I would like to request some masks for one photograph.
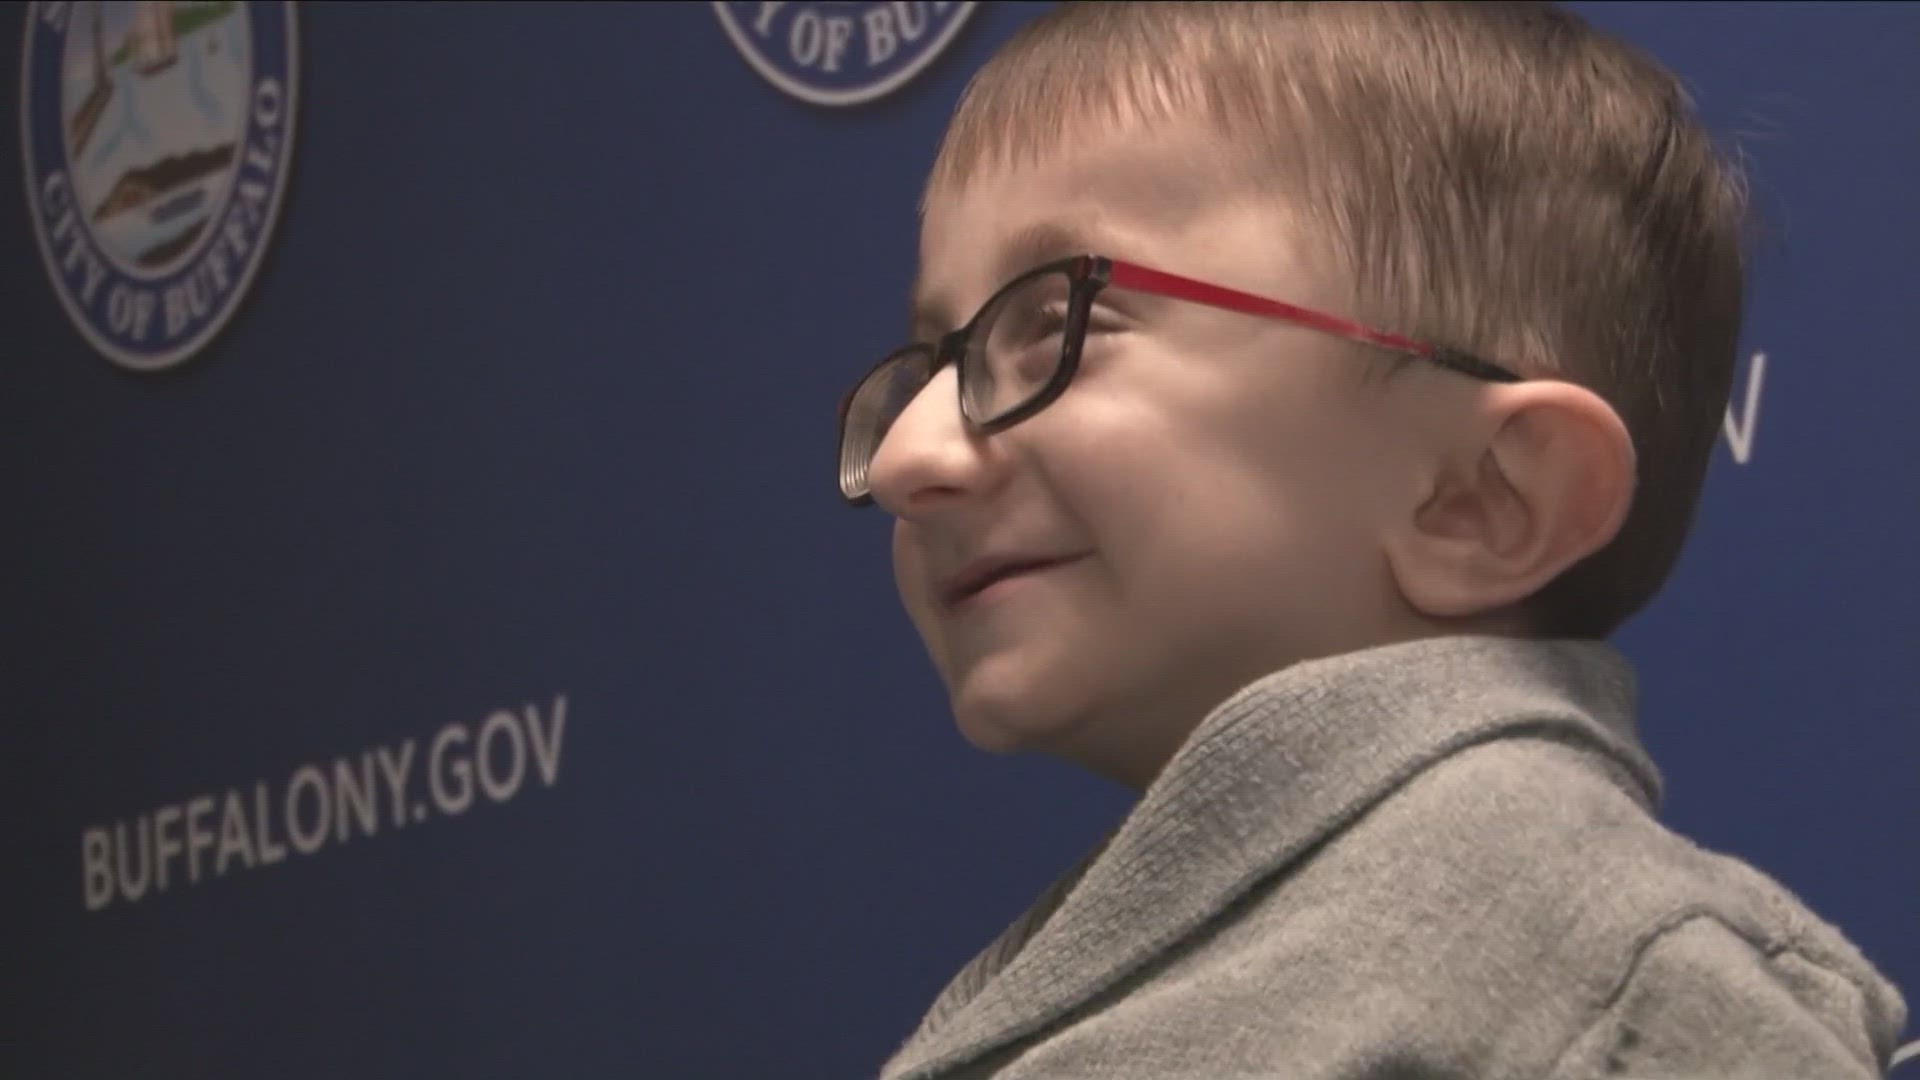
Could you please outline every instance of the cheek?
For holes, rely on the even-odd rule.
[[[1332,585],[1372,571],[1382,511],[1380,458],[1369,445],[1363,419],[1335,409],[1265,408],[1207,400],[1181,410],[1115,407],[1100,422],[1075,425],[1078,437],[1051,455],[1055,482],[1076,515],[1083,518],[1130,585],[1168,601],[1187,602],[1204,592],[1216,600],[1248,594],[1257,581],[1284,580],[1297,588]]]
[[[895,584],[904,605],[917,624],[921,623],[925,607],[924,584],[927,576],[922,546],[918,543],[905,523],[896,521],[892,540],[892,560]]]
[[[929,577],[924,547],[907,524],[896,521],[892,543],[892,556],[895,584],[903,606],[925,643],[937,667],[944,669],[944,652],[938,639],[938,626],[927,584]]]

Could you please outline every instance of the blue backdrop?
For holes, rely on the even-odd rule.
[[[982,3],[919,72],[901,65],[958,11],[897,4],[898,86],[853,107],[805,102],[756,68],[711,4],[648,6],[301,5],[278,222],[238,312],[197,356],[148,372],[106,358],[64,309],[34,229],[47,223],[16,132],[0,172],[0,492],[7,513],[0,678],[10,718],[0,780],[10,910],[0,1071],[12,1076],[860,1076],[873,1074],[947,978],[1127,808],[1127,793],[1047,760],[989,758],[965,746],[890,584],[885,518],[840,507],[830,466],[836,396],[903,327],[921,178],[964,79],[1039,6]],[[1669,590],[1618,642],[1642,666],[1646,735],[1669,780],[1669,823],[1784,880],[1913,997],[1920,988],[1914,549],[1920,377],[1915,338],[1920,7],[1900,4],[1576,5],[1681,71],[1716,130],[1743,138],[1770,233],[1759,254],[1745,356],[1696,535]],[[832,57],[831,27],[798,24],[793,6],[767,23],[771,70]],[[0,65],[28,65],[29,9],[0,11]],[[180,41],[134,38],[126,62],[164,64],[193,28],[175,16]],[[9,67],[24,112],[58,84]],[[860,23],[843,58],[870,65],[885,42]],[[751,47],[757,5],[728,5]]]

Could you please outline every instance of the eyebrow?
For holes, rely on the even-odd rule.
[[[1021,229],[1001,249],[994,264],[996,280],[1004,280],[1048,261],[1097,252],[1104,243],[1096,232],[1083,225],[1059,222],[1039,222]],[[955,328],[961,319],[951,294],[927,290],[924,267],[913,288],[910,327],[916,338],[942,327]]]

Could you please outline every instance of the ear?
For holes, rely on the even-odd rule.
[[[1478,397],[1474,417],[1436,460],[1420,499],[1389,537],[1386,554],[1402,594],[1414,609],[1432,618],[1464,618],[1509,609],[1612,540],[1625,519],[1635,488],[1635,454],[1625,425],[1606,401],[1587,389],[1566,382],[1541,380],[1487,387]]]

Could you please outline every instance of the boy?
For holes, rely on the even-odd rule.
[[[1872,1077],[1884,1073],[1906,1006],[1850,944],[1762,874],[1665,831],[1654,818],[1660,779],[1635,738],[1633,672],[1604,639],[1657,591],[1683,541],[1728,393],[1740,317],[1742,192],[1667,72],[1564,12],[1538,5],[1071,4],[1036,21],[978,74],[941,145],[924,209],[914,345],[890,357],[851,394],[842,415],[842,495],[894,514],[897,582],[969,740],[984,750],[1053,752],[1143,792],[1121,826],[955,978],[884,1077]]]

